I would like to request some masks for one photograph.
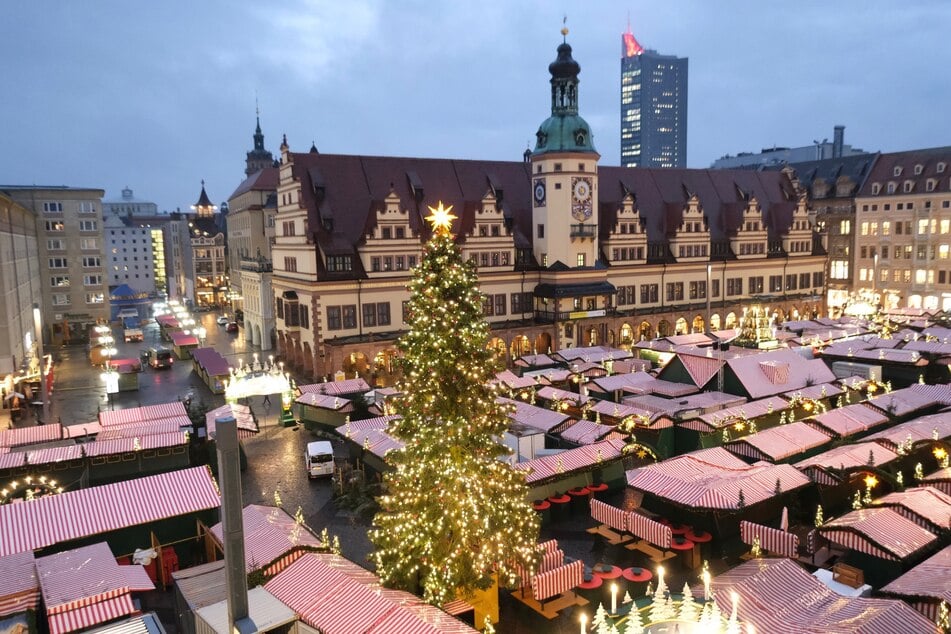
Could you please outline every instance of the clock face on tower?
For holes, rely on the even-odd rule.
[[[536,207],[544,206],[546,201],[546,190],[545,181],[542,179],[538,179],[534,181],[533,192],[533,198]]]
[[[586,177],[576,177],[572,179],[572,191],[571,212],[574,219],[580,222],[583,222],[591,218],[593,212],[592,193],[592,182],[590,178]]]

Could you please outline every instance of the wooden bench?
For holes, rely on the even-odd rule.
[[[832,567],[833,580],[853,588],[859,588],[864,585],[864,573],[861,569],[842,563],[837,563]]]
[[[596,527],[586,529],[588,533],[595,535],[599,535],[605,539],[609,545],[618,545],[626,543],[634,539],[632,535],[618,533],[611,527],[605,524],[601,524]]]
[[[512,596],[527,606],[540,614],[550,620],[557,618],[561,610],[573,606],[583,606],[589,604],[588,600],[576,594],[572,591],[567,591],[549,599],[539,602],[532,595],[531,590],[527,588],[523,588],[522,590],[513,592]]]
[[[655,563],[661,563],[672,558],[676,557],[676,553],[669,551],[664,551],[654,546],[645,540],[640,540],[625,547],[629,550],[639,550],[645,554]]]

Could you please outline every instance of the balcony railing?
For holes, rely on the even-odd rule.
[[[596,235],[596,225],[575,224],[571,224],[570,237],[575,238],[588,239],[586,238],[594,239]]]
[[[273,271],[273,264],[271,260],[262,258],[260,259],[241,259],[240,266],[241,270],[261,273]]]

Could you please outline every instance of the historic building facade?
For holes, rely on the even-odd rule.
[[[222,227],[223,222],[217,207],[209,199],[202,180],[202,188],[198,201],[191,207],[194,215],[190,216],[188,222],[191,256],[193,288],[193,296],[186,298],[194,302],[196,306],[221,306],[229,304],[229,287],[225,233]]]
[[[595,344],[626,346],[645,338],[726,328],[737,324],[744,308],[758,302],[785,319],[823,312],[825,252],[809,212],[805,193],[783,172],[648,169],[600,166],[591,129],[578,112],[578,66],[564,42],[550,69],[552,112],[536,132],[536,145],[523,162],[505,162],[333,155],[293,152],[282,142],[273,251],[273,287],[278,347],[288,364],[313,377],[344,369],[383,384],[390,380],[396,340],[405,327],[406,284],[430,233],[424,218],[439,201],[454,207],[453,231],[466,257],[478,268],[487,318],[494,329],[490,346],[507,360],[522,354]]]
[[[852,279],[853,287],[858,294],[873,298],[874,302],[887,308],[898,307],[924,308],[932,311],[951,310],[951,168],[951,146],[913,151],[881,154],[855,200],[856,209],[854,250],[856,259]]]

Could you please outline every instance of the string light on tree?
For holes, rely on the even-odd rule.
[[[487,347],[490,331],[484,318],[477,274],[472,264],[465,262],[451,232],[454,214],[440,203],[428,216],[433,232],[409,284],[408,331],[397,344],[402,355],[403,379],[394,407],[398,416],[387,430],[405,446],[386,454],[391,469],[385,477],[385,489],[370,537],[377,550],[371,555],[382,582],[387,586],[420,591],[425,601],[438,605],[492,585],[495,574],[502,585],[515,586],[517,565],[531,571],[536,567],[539,520],[529,503],[524,476],[499,459],[509,452],[499,441],[508,426],[507,411],[496,402],[498,392],[489,382],[498,369],[496,356]]]

